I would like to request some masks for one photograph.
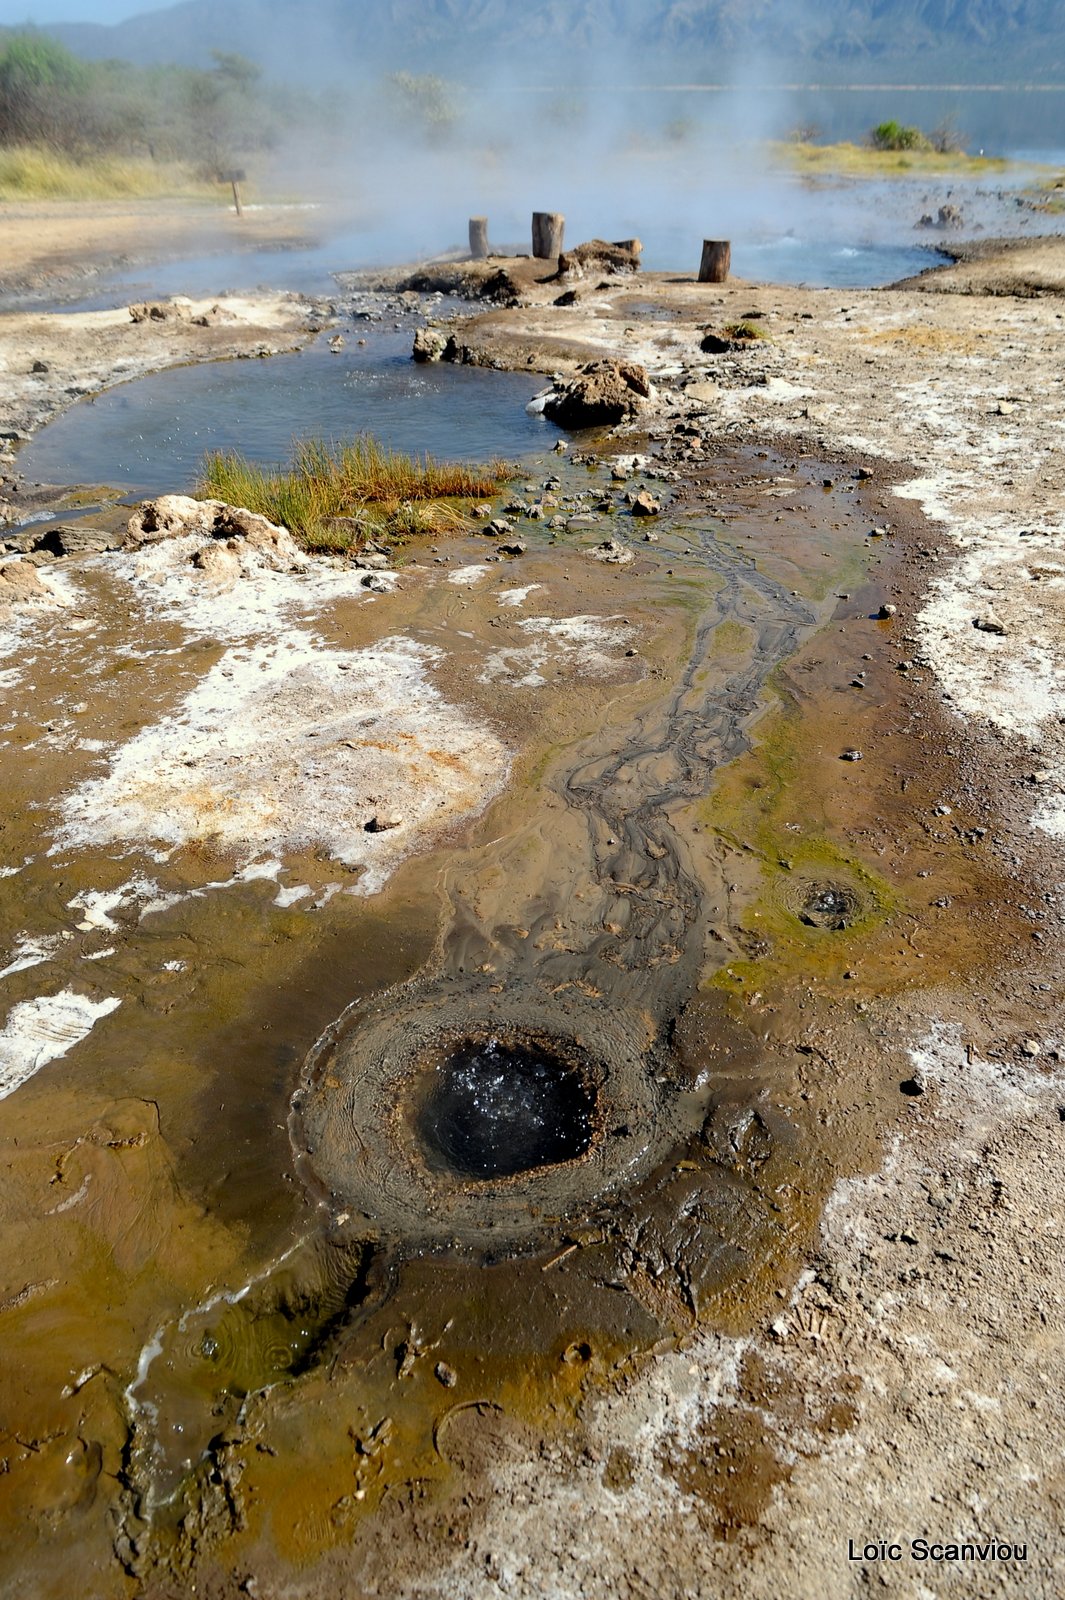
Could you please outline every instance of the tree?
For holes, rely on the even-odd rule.
[[[37,33],[21,33],[12,38],[0,56],[0,140],[10,143],[26,143],[42,140],[49,143],[63,143],[81,119],[90,78],[89,70],[59,43]]]

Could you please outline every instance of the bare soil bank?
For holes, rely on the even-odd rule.
[[[117,200],[113,201],[33,201],[0,203],[0,221],[4,242],[0,289],[3,294],[57,293],[108,271],[135,264],[201,253],[231,252],[260,245],[279,249],[304,243],[318,232],[314,207],[277,205],[248,207],[239,220],[230,204],[209,205],[196,201]]]

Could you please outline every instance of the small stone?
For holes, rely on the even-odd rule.
[[[437,1380],[446,1388],[454,1388],[458,1382],[458,1376],[454,1369],[442,1361],[437,1363],[434,1370]]]
[[[614,538],[603,541],[597,548],[589,552],[595,559],[621,565],[629,563],[633,560],[632,552]]]
[[[658,515],[661,510],[661,503],[652,496],[649,491],[643,490],[636,494],[632,501],[631,509],[633,517],[642,517]]]
[[[944,804],[940,804],[935,807],[935,814],[941,816],[947,816],[951,814],[952,808],[948,805]]]
[[[863,753],[860,749],[851,748],[843,751],[839,759],[851,762],[856,762],[863,759]]]
[[[1041,1054],[1042,1045],[1039,1042],[1031,1038],[1027,1038],[1022,1041],[1021,1047],[1022,1052],[1025,1056],[1033,1059]]]
[[[1008,631],[1006,625],[992,613],[989,612],[973,619],[973,626],[980,631],[997,635],[1005,635]]]
[[[375,833],[393,830],[402,826],[403,818],[397,814],[379,813],[373,816],[364,826],[367,832]]]
[[[889,619],[897,614],[897,607],[889,603],[883,603],[876,614],[878,619],[883,620]]]
[[[789,1337],[790,1329],[789,1325],[786,1320],[782,1318],[777,1318],[770,1326],[770,1331],[773,1337],[779,1342],[783,1342]]]

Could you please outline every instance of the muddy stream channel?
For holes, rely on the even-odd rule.
[[[250,561],[222,582],[181,538],[50,567],[57,603],[7,619],[3,682],[0,946],[5,1024],[0,1046],[3,1543],[36,1595],[67,1594],[72,1562],[84,1592],[177,1594],[209,1575],[329,1569],[340,1557],[370,1578],[418,1537],[427,1563],[475,1523],[477,1497],[500,1462],[579,1447],[583,1407],[704,1327],[739,1332],[771,1316],[811,1250],[823,1199],[840,1175],[869,1168],[909,1070],[875,1021],[882,996],[958,978],[977,959],[966,907],[993,894],[956,829],[927,826],[953,752],[925,791],[924,762],[877,612],[898,559],[880,487],[859,482],[855,467],[737,446],[682,483],[661,480],[647,439],[573,436],[567,455],[551,451],[557,432],[524,412],[536,379],[406,363],[410,334],[386,334],[340,366],[319,344],[302,356],[188,369],[126,385],[64,415],[22,454],[29,476],[131,492],[187,491],[206,441],[277,458],[295,433],[377,423],[387,442],[452,455],[518,455],[523,471],[492,506],[545,504],[537,519],[512,509],[526,553],[510,559],[479,533],[405,547],[383,580],[322,560],[293,572]],[[684,1460],[664,1468],[714,1501],[723,1537],[753,1518],[784,1467],[767,1457],[754,1400],[722,1421],[747,1465],[728,1477]],[[942,904],[934,945],[914,939],[910,899],[933,864]],[[644,483],[665,500],[649,540],[621,493]],[[845,1395],[819,1421],[828,1433],[847,1427]],[[627,1452],[619,1445],[602,1469],[624,1485]],[[129,508],[109,505],[98,524],[121,527]],[[872,727],[895,734],[856,760]],[[612,535],[629,560],[596,559]]]

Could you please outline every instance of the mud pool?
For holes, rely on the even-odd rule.
[[[590,494],[608,507],[558,533],[530,520],[520,563],[486,561],[483,536],[456,538],[441,557],[411,546],[388,594],[371,593],[352,570],[249,568],[220,590],[176,543],[65,567],[51,607],[10,626],[4,655],[2,941],[3,1344],[21,1355],[3,1379],[4,1543],[17,1542],[41,1595],[65,1593],[72,1560],[99,1596],[257,1568],[328,1570],[337,1555],[386,1570],[391,1541],[445,1524],[493,1463],[552,1435],[580,1436],[581,1403],[701,1326],[743,1331],[792,1279],[841,1162],[860,1164],[906,1070],[871,1034],[852,997],[934,978],[937,961],[899,938],[898,914],[930,848],[942,882],[977,880],[950,843],[907,834],[869,772],[838,760],[893,703],[884,627],[872,620],[891,558],[853,472],[738,449],[661,517],[654,544],[611,494],[607,467],[528,455],[527,380],[442,371],[394,378],[397,415],[436,381],[441,453],[454,453],[453,384],[484,377],[483,420],[461,434],[464,449],[526,453],[527,490],[553,499]],[[300,400],[278,425],[251,398],[281,364],[194,369],[117,391],[50,427],[23,458],[43,478],[175,487],[205,442],[282,456]],[[151,450],[121,467],[122,400],[157,387],[160,418]],[[354,425],[342,357],[292,357],[316,397],[337,386],[337,429]],[[759,1498],[750,1485],[721,1491],[722,1526],[744,1526]],[[172,434],[183,392],[210,436]],[[625,567],[593,559],[606,532],[634,554]],[[864,860],[873,813],[896,841]],[[968,957],[962,936],[938,957],[955,971]],[[851,1111],[847,1154],[836,1126]]]

